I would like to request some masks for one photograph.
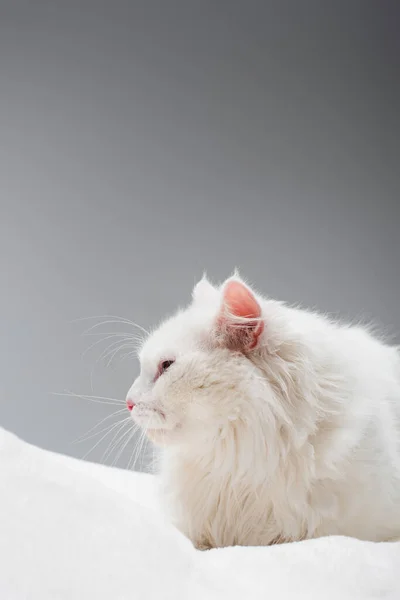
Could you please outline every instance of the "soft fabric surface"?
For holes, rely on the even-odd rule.
[[[26,444],[4,430],[0,430],[0,600],[74,600],[171,599],[178,600],[249,599],[366,600],[374,598],[400,600],[400,544],[374,544],[336,537],[266,548],[232,548],[202,552],[194,550],[190,542],[164,520],[157,508],[155,489],[156,479],[149,475],[132,473],[91,464],[51,453]]]

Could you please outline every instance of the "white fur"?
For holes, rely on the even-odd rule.
[[[343,325],[315,313],[292,308],[254,294],[260,305],[265,326],[257,347],[249,353],[234,352],[215,342],[215,323],[220,310],[223,286],[215,289],[205,278],[194,288],[192,305],[163,323],[146,341],[140,353],[141,372],[128,394],[137,403],[131,414],[136,422],[147,428],[148,436],[162,447],[161,473],[166,501],[175,523],[200,549],[236,545],[262,545],[337,534],[375,541],[391,540],[400,536],[400,362],[398,350],[384,344],[362,328]],[[175,363],[153,383],[159,361],[176,358]]]

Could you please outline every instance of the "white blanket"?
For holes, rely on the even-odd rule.
[[[162,600],[166,599],[203,600],[226,599],[267,600],[365,600],[380,598],[400,600],[400,544],[376,544],[336,537],[266,548],[233,548],[203,552],[195,551],[189,541],[162,519],[157,507],[155,492],[155,478],[149,475],[132,473],[91,464],[51,453],[28,445],[0,428],[0,600]]]

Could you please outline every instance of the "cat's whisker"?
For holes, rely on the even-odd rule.
[[[108,358],[109,354],[113,352],[116,349],[122,348],[126,342],[124,341],[126,340],[117,340],[112,342],[105,348],[96,361],[96,363],[97,363]]]
[[[145,429],[143,431],[142,439],[139,451],[139,455],[141,458],[140,468],[143,469],[143,450],[146,445],[148,439],[146,434],[150,420],[151,419],[149,419]]]
[[[127,445],[134,435],[135,434],[135,430],[131,427],[130,427],[127,432],[123,435],[120,441],[121,441],[121,445],[120,450],[119,450],[111,464],[111,466],[115,466],[117,463],[120,457],[123,453]],[[126,438],[126,442],[122,443],[125,438]]]
[[[92,427],[84,434],[76,439],[72,442],[73,444],[78,443],[79,443],[88,439],[86,436],[92,432],[93,432],[103,423],[109,419],[110,419],[126,411],[126,408],[122,408],[115,411],[109,415],[100,420],[97,424]],[[96,435],[101,432],[98,431],[95,435]]]
[[[147,336],[150,335],[149,331],[143,327],[136,323],[128,319],[120,317],[110,316],[109,318],[106,316],[99,317],[96,316],[92,317],[86,317],[75,320],[71,322],[76,322],[85,320],[96,319],[106,319],[102,321],[93,325],[87,329],[84,333],[85,334],[99,327],[103,326],[107,324],[115,324],[128,325],[134,327]]]
[[[132,469],[135,469],[137,461],[138,461],[144,441],[146,438],[147,431],[149,422],[150,422],[150,416],[149,418],[146,425],[141,429],[141,432],[139,438],[135,447],[135,456]]]
[[[128,426],[128,430],[134,424],[131,419],[131,417],[128,417],[121,422],[122,426],[117,430],[109,443],[101,459],[102,462],[108,460],[108,459],[119,445],[121,440],[121,435],[126,426]]]
[[[108,430],[96,443],[82,458],[82,460],[86,459],[101,442],[113,431],[115,427],[116,427],[121,423],[116,423],[109,429]]]
[[[89,337],[94,337],[104,335],[110,335],[124,337],[129,337],[135,339],[141,339],[141,334],[134,332],[117,331],[119,330],[115,331],[90,331],[84,332],[83,331],[82,336]]]
[[[127,466],[127,470],[130,470],[131,468],[132,458],[133,460],[134,456],[135,446],[134,446],[131,453]]]
[[[136,349],[132,351],[124,353],[121,358],[121,362],[127,359],[128,358],[132,357],[138,354]]]
[[[106,347],[98,358],[96,362],[98,362],[102,360],[107,358],[109,352],[110,352],[114,349],[119,347],[119,346],[123,347],[123,344],[127,343],[125,339],[117,339],[110,343]],[[134,347],[134,340],[131,340],[131,347]]]
[[[125,349],[130,348],[132,348],[132,344],[126,343],[119,345],[116,349],[114,349],[109,352],[107,356],[109,359],[107,363],[107,367],[109,367],[114,359],[118,354],[120,352]]]
[[[127,469],[131,469],[131,461],[133,470],[136,464],[137,457],[140,451],[140,445],[142,438],[142,437],[146,437],[146,435],[147,427],[141,427],[137,425],[137,428],[139,432],[139,435],[137,440],[132,451],[131,457],[129,461]]]
[[[107,340],[115,337],[115,334],[109,334],[99,340],[97,340],[88,347],[82,354],[82,358],[91,350],[98,345],[107,341]],[[117,342],[112,342],[114,343],[118,343],[122,340],[117,340]],[[98,361],[101,360],[102,354],[98,360]],[[102,334],[99,335],[103,335],[103,332]],[[110,346],[106,347],[109,348]],[[93,334],[96,335],[98,334]],[[129,337],[131,336],[126,336]]]
[[[96,402],[102,404],[120,405],[124,405],[126,401],[118,399],[106,397],[93,395],[81,395],[71,392],[52,392],[52,395],[65,397],[69,397],[78,399],[87,400],[92,402]]]
[[[138,452],[140,445],[141,439],[144,433],[143,429],[141,429],[139,434],[138,439],[137,439],[133,449],[132,456],[133,458],[132,469],[135,470],[137,460],[138,456]]]
[[[87,436],[80,440],[78,440],[78,443],[85,442],[89,440],[94,438],[104,432],[108,430],[110,434],[121,422],[122,421],[116,421],[118,422],[108,424],[108,425],[100,430],[93,433]]]

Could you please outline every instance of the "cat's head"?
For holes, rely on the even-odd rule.
[[[134,421],[144,429],[151,440],[159,444],[183,444],[194,439],[219,435],[228,424],[238,419],[246,419],[246,413],[257,398],[264,396],[266,383],[257,366],[257,356],[266,351],[266,326],[261,303],[255,292],[236,275],[215,288],[205,277],[193,288],[191,305],[163,323],[148,337],[139,353],[141,371],[127,394],[127,405]]]

